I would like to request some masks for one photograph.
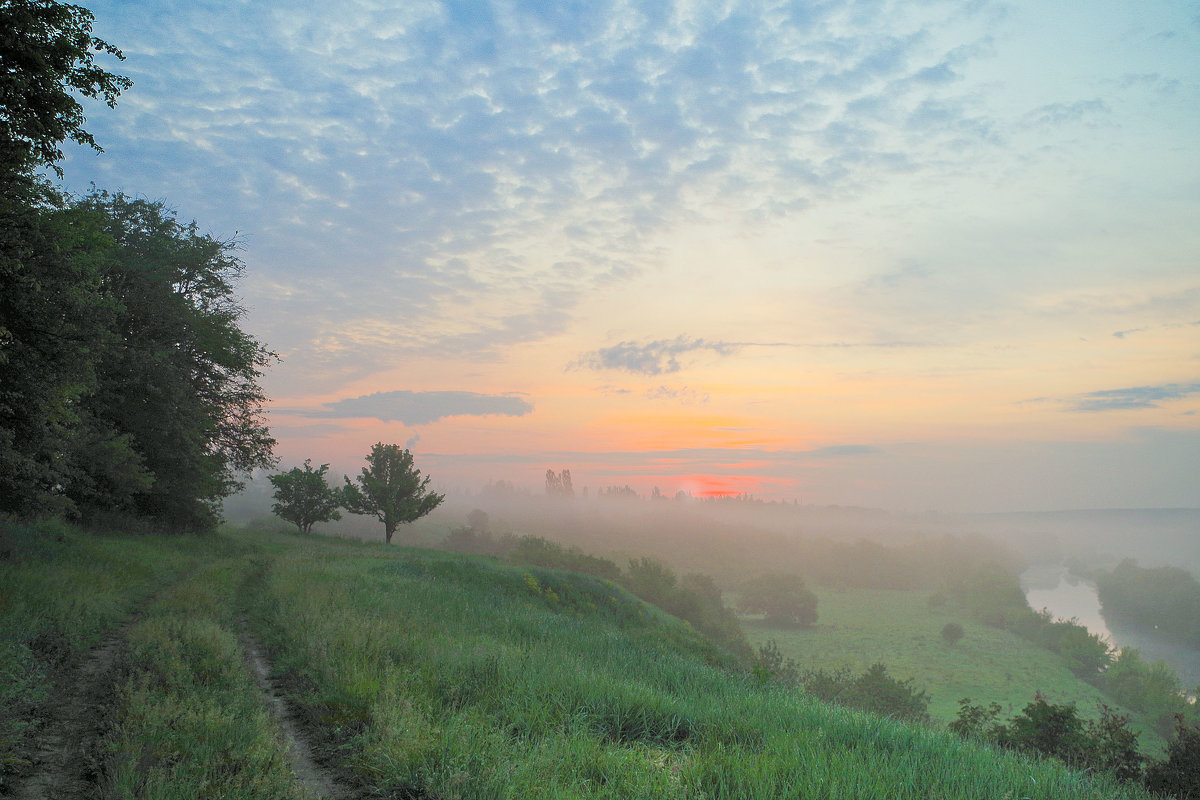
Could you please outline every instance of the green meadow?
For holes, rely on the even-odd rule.
[[[1159,754],[1165,745],[1161,737],[1137,719],[1137,713],[1121,708],[1099,690],[1071,673],[1060,657],[1008,631],[986,626],[947,606],[930,607],[928,591],[874,590],[831,590],[817,587],[819,618],[817,625],[807,629],[770,627],[759,618],[743,617],[743,627],[755,648],[773,639],[784,657],[793,659],[801,671],[849,669],[857,673],[878,662],[885,663],[894,677],[911,680],[930,695],[929,715],[943,724],[956,718],[961,698],[970,698],[977,703],[999,703],[1004,717],[1016,714],[1040,692],[1050,703],[1076,703],[1084,716],[1095,717],[1102,704],[1131,717],[1146,751]],[[966,635],[952,646],[941,637],[942,627],[951,622],[961,625]]]
[[[52,537],[30,527],[10,534],[0,569],[4,780],[13,786],[37,767],[26,759],[40,722],[61,701],[62,681],[99,641],[118,642],[101,707],[89,795],[105,798],[305,798],[246,662],[241,626],[260,641],[321,765],[353,797],[432,798],[957,798],[1146,798],[1141,789],[956,738],[937,726],[914,726],[823,704],[778,684],[757,680],[686,625],[645,604],[610,582],[579,574],[402,547],[239,530],[205,538],[92,535],[59,527]],[[42,643],[54,640],[62,649],[52,659]],[[980,633],[972,627],[960,647]]]

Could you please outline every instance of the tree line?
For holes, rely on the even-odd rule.
[[[97,53],[122,58],[119,49],[91,35],[93,15],[79,6],[29,0],[8,0],[0,5],[0,226],[0,512],[25,516],[58,515],[88,519],[131,513],[175,528],[198,529],[214,524],[221,500],[240,486],[239,476],[274,464],[272,438],[262,416],[265,398],[258,379],[277,356],[239,326],[244,313],[234,289],[245,267],[237,257],[237,242],[208,235],[164,204],[99,190],[74,198],[44,178],[46,168],[61,177],[62,142],[69,140],[101,150],[84,125],[83,109],[73,95],[103,99],[110,107],[131,82],[96,65]]]
[[[1097,594],[1106,616],[1184,643],[1194,647],[1200,647],[1200,583],[1189,571],[1176,567],[1144,568],[1131,559],[1125,559],[1111,572],[1097,575],[1095,579]]]

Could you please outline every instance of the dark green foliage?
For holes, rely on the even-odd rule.
[[[520,536],[501,539],[501,546],[507,558],[515,563],[530,564],[550,568],[570,570],[609,580],[617,580],[621,574],[618,566],[610,560],[586,554],[575,548],[568,548],[540,537],[532,536]]]
[[[724,605],[720,590],[710,576],[696,574],[684,576],[681,581],[666,564],[645,557],[629,562],[628,570],[620,581],[635,595],[690,623],[712,641],[740,659],[749,659],[752,653],[749,643],[734,613]]]
[[[1104,770],[1123,782],[1135,782],[1141,777],[1144,759],[1138,749],[1138,734],[1129,729],[1129,718],[1112,712],[1107,706],[1102,707],[1099,719],[1089,720],[1080,717],[1074,704],[1052,704],[1039,694],[1020,713],[1004,725],[997,721],[1001,707],[995,703],[985,706],[972,704],[969,698],[960,699],[960,710],[957,719],[949,724],[950,730],[965,738],[989,740],[1002,747],[1058,759],[1075,769]]]
[[[155,483],[132,499],[136,511],[178,527],[205,528],[215,522],[220,501],[241,486],[237,475],[273,465],[273,441],[262,419],[265,396],[257,382],[274,355],[237,325],[244,312],[233,291],[245,267],[233,254],[235,245],[200,233],[195,222],[182,224],[165,205],[101,192],[81,200],[77,207],[90,215],[112,247],[100,275],[105,299],[114,304],[113,342],[96,362],[96,387],[80,403],[103,430],[127,435]]]
[[[1179,716],[1175,736],[1168,746],[1167,759],[1152,765],[1146,770],[1145,783],[1147,788],[1154,792],[1183,800],[1195,800],[1200,797],[1200,728],[1188,725]]]
[[[93,15],[82,7],[45,0],[0,0],[0,510],[27,516],[135,512],[178,527],[203,528],[214,523],[219,502],[239,485],[236,475],[270,465],[272,441],[260,415],[265,398],[256,383],[272,355],[237,326],[242,313],[231,288],[243,269],[230,244],[199,234],[196,224],[181,225],[163,205],[100,192],[71,203],[35,176],[39,167],[57,168],[61,143],[69,139],[100,150],[84,126],[83,110],[73,95],[102,98],[110,107],[130,82],[95,65],[94,52],[122,58],[118,49],[91,35]]]
[[[273,355],[237,326],[242,313],[232,289],[243,268],[230,244],[199,233],[195,224],[183,225],[163,205],[100,192],[68,205],[34,207],[5,202],[1,223],[18,226],[13,249],[6,240],[0,276],[0,308],[4,330],[0,346],[0,509],[27,515],[121,510],[140,513],[178,528],[204,528],[213,524],[220,501],[239,486],[237,475],[271,465],[273,440],[262,421],[263,395],[256,382]]]
[[[83,7],[46,0],[3,0],[0,4],[0,169],[6,174],[29,171],[48,165],[61,175],[61,170],[55,163],[63,156],[59,146],[67,138],[100,151],[92,135],[83,128],[85,114],[71,93],[93,98],[102,97],[109,107],[115,106],[117,96],[132,84],[128,78],[111,74],[94,64],[94,51],[123,59],[120,50],[92,35],[93,14]]]
[[[1050,704],[1039,694],[1020,714],[996,730],[995,737],[1000,746],[1033,752],[1046,756],[1056,757],[1068,764],[1073,764],[1079,761],[1087,742],[1084,721],[1079,718],[1074,704]]]
[[[803,579],[799,575],[775,573],[766,575],[742,585],[738,607],[744,613],[760,613],[765,615],[767,624],[783,626],[809,626],[817,622],[817,596],[805,587]]]
[[[798,680],[806,692],[825,701],[834,703],[896,719],[917,722],[928,722],[929,696],[924,690],[916,688],[912,679],[900,680],[888,675],[886,665],[877,662],[857,677],[845,669],[832,672],[821,670],[804,673]]]
[[[350,513],[376,516],[385,526],[385,542],[390,543],[397,527],[425,516],[441,503],[445,496],[428,490],[429,476],[422,478],[420,470],[415,467],[412,453],[394,444],[386,445],[380,442],[373,445],[370,453],[366,456],[367,466],[362,468],[356,484],[345,478],[343,504]]]
[[[325,478],[329,465],[324,463],[315,471],[311,466],[311,459],[306,459],[302,468],[296,467],[286,472],[268,477],[274,489],[273,513],[285,520],[296,524],[301,533],[310,533],[314,523],[341,519],[338,510],[342,501],[342,492],[328,485]]]
[[[1141,568],[1133,560],[1125,559],[1111,573],[1099,575],[1096,580],[1097,595],[1107,616],[1164,636],[1200,646],[1200,582],[1186,570],[1174,567]]]
[[[1100,719],[1089,722],[1088,728],[1093,744],[1089,752],[1089,763],[1098,768],[1106,770],[1123,782],[1132,782],[1141,778],[1144,760],[1138,748],[1138,733],[1129,729],[1129,718],[1112,712],[1108,707],[1103,706]]]
[[[993,702],[985,706],[972,704],[971,698],[961,698],[959,702],[959,712],[955,720],[949,723],[948,728],[953,732],[965,738],[984,739],[993,737],[997,726],[997,720],[1002,707],[997,703]]]
[[[74,483],[87,495],[92,488],[77,474],[72,449],[114,449],[113,457],[128,453],[128,443],[105,431],[81,410],[79,400],[96,386],[95,365],[112,341],[115,309],[105,294],[101,268],[111,249],[92,216],[65,205],[65,201],[52,191],[25,179],[9,183],[0,194],[0,511],[28,516],[75,512],[73,501],[63,494],[63,485]],[[135,460],[117,457],[117,464],[124,460],[136,477],[140,471]]]
[[[1067,667],[1079,677],[1095,681],[1111,662],[1112,649],[1102,636],[1090,632],[1076,620],[1055,619],[1048,611],[1034,612],[1029,608],[1017,577],[998,563],[988,563],[981,566],[965,578],[950,584],[942,595],[931,598],[931,604],[940,603],[943,597],[966,609],[980,622],[994,627],[1009,630],[1061,656]]]
[[[788,686],[795,686],[799,684],[800,676],[798,666],[793,659],[784,657],[780,651],[775,640],[770,639],[760,647],[751,666],[751,675],[759,682],[775,681]]]
[[[1102,676],[1102,687],[1116,702],[1143,713],[1153,721],[1156,729],[1166,738],[1174,729],[1176,715],[1188,710],[1177,675],[1162,660],[1147,665],[1135,648],[1123,648]]]
[[[583,553],[536,536],[506,537],[497,540],[495,552],[515,563],[572,571],[619,583],[639,598],[689,623],[712,642],[739,659],[748,659],[752,651],[735,614],[723,604],[721,591],[710,576],[695,574],[686,575],[681,579],[666,565],[648,558],[631,561],[625,574],[610,560]],[[460,552],[483,552],[492,538],[479,536],[465,528],[450,532],[445,543],[448,548]]]
[[[952,646],[962,639],[965,635],[965,631],[960,624],[951,622],[946,624],[941,631],[941,636],[948,644]]]

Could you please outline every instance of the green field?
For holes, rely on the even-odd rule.
[[[429,551],[244,530],[202,539],[96,536],[60,529],[19,531],[0,566],[0,622],[6,669],[0,677],[5,726],[4,769],[9,786],[28,780],[38,765],[22,762],[46,717],[67,700],[60,694],[78,664],[96,664],[94,643],[116,642],[109,689],[90,699],[94,759],[83,788],[61,797],[143,798],[202,797],[289,799],[311,796],[294,774],[271,715],[247,664],[246,635],[261,641],[321,769],[351,797],[434,798],[933,798],[1146,798],[1142,790],[955,738],[937,727],[907,725],[822,704],[780,685],[756,680],[684,625],[599,578]],[[59,642],[54,658],[37,642]]]
[[[1136,714],[1113,704],[1104,694],[1069,671],[1058,656],[1010,632],[982,625],[948,607],[930,608],[927,591],[861,590],[834,591],[817,588],[819,623],[810,629],[772,628],[757,618],[743,618],[743,626],[755,648],[774,639],[784,657],[794,659],[801,670],[848,668],[858,673],[877,662],[885,663],[895,678],[910,678],[930,695],[930,716],[943,723],[955,719],[960,698],[999,703],[1004,717],[1018,713],[1039,691],[1052,703],[1075,702],[1085,716],[1096,716],[1100,703],[1133,717],[1145,750],[1158,754],[1165,745],[1160,736],[1136,720]],[[967,635],[952,646],[939,633],[948,622],[960,623]]]

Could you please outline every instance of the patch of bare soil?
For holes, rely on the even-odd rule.
[[[96,781],[100,765],[97,749],[112,709],[114,670],[130,621],[107,633],[101,643],[83,655],[74,669],[66,668],[56,686],[53,703],[39,729],[31,739],[30,766],[15,778],[7,796],[16,800],[80,800],[96,796]]]
[[[315,761],[312,740],[298,722],[297,714],[274,681],[270,663],[264,649],[251,632],[245,618],[242,618],[239,637],[247,664],[261,691],[288,751],[293,771],[298,781],[313,795],[324,800],[350,800],[358,795],[336,778],[331,770],[326,769]]]

